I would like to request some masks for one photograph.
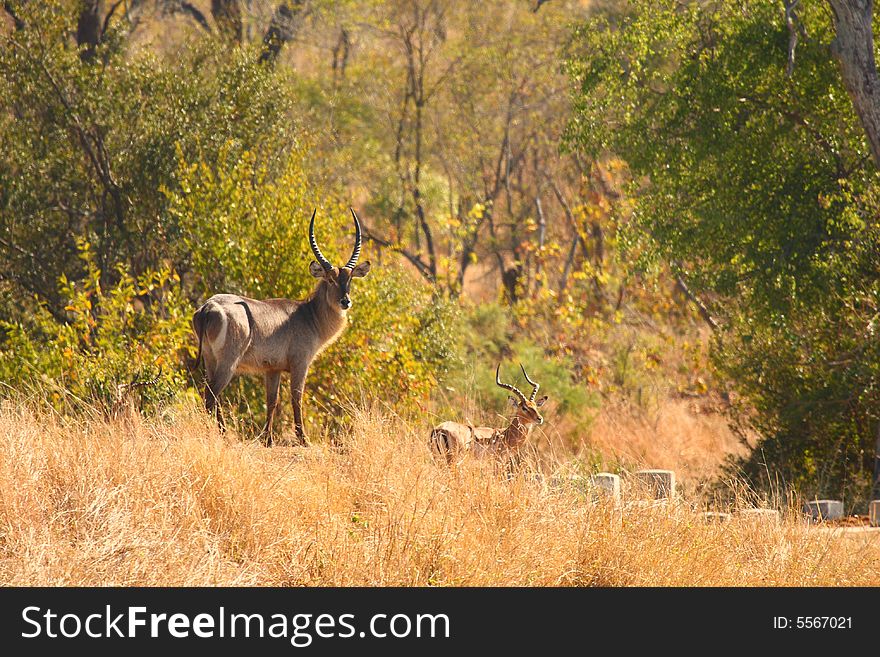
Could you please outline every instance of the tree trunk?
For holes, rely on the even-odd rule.
[[[14,27],[16,31],[23,30],[26,26],[24,22],[18,15],[14,7],[11,2],[5,1],[3,4],[3,8],[7,15],[12,19]]]
[[[871,496],[871,500],[880,500],[880,423],[878,425],[876,436],[873,475],[873,484]]]
[[[519,300],[520,282],[523,272],[522,264],[512,264],[509,268],[503,269],[501,275],[505,302],[509,305],[513,305]]]
[[[211,5],[211,13],[217,26],[219,33],[228,41],[239,44],[242,42],[243,34],[242,12],[238,0],[212,0]]]
[[[538,218],[538,253],[536,258],[535,271],[535,283],[536,289],[542,288],[542,266],[544,255],[543,250],[546,238],[546,220],[541,201],[540,195],[536,195],[535,198],[536,213]]]
[[[568,281],[573,266],[577,248],[580,240],[580,235],[575,235],[570,246],[558,287],[558,294],[560,295],[567,289]]]
[[[605,238],[603,229],[599,221],[593,221],[590,225],[594,246],[594,260],[597,265],[601,267],[604,265],[605,251]]]
[[[880,83],[875,60],[872,29],[872,0],[828,0],[832,10],[836,36],[831,45],[832,54],[839,63],[844,84],[849,94],[868,141],[875,166],[880,167]]]
[[[348,31],[345,27],[341,27],[338,41],[333,50],[332,69],[334,85],[337,85],[345,76],[351,45],[351,39]]]
[[[880,168],[880,79],[878,75],[874,51],[872,24],[873,0],[827,0],[833,12],[833,20],[836,36],[831,45],[832,53],[840,67],[843,81],[866,136],[875,166]],[[880,499],[880,426],[878,424],[875,447],[872,489],[871,496],[874,501]]]
[[[278,5],[263,40],[263,51],[259,61],[274,64],[284,45],[293,39],[296,31],[295,21],[297,16],[303,11],[305,0],[287,0]]]
[[[103,0],[82,0],[79,6],[80,10],[76,35],[77,45],[82,49],[80,56],[83,61],[89,61],[94,57],[95,51],[101,40],[102,32]]]
[[[432,278],[436,281],[437,273],[436,252],[432,232],[427,219],[421,192],[422,144],[422,103],[418,99],[416,103],[415,126],[415,168],[413,176],[412,195],[420,228],[425,238],[429,267]]]

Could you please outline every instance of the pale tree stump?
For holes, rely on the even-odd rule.
[[[635,472],[636,479],[648,494],[652,495],[654,499],[669,499],[674,498],[675,494],[676,480],[675,474],[672,470],[650,469],[646,469]]]
[[[829,520],[836,520],[842,518],[844,514],[843,501],[822,499],[824,500],[818,500],[808,501],[804,506],[804,512],[812,521],[817,522]]]
[[[620,502],[621,492],[620,477],[615,474],[605,472],[601,472],[591,476],[591,488],[596,494],[607,496],[615,502]]]

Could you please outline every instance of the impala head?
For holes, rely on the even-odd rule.
[[[355,228],[355,245],[351,256],[347,264],[341,268],[334,267],[319,249],[315,236],[314,230],[316,210],[312,214],[309,229],[309,239],[311,248],[316,259],[310,265],[310,273],[315,277],[328,282],[324,292],[328,295],[327,301],[332,304],[338,304],[341,311],[347,311],[352,305],[350,294],[351,282],[353,278],[366,276],[372,265],[367,261],[358,265],[362,241],[361,236],[361,227],[357,216],[354,210],[350,208]]]
[[[517,416],[523,421],[533,423],[539,425],[543,423],[543,418],[538,409],[544,405],[548,399],[547,395],[535,400],[540,385],[530,379],[521,363],[521,368],[524,375],[529,384],[534,386],[528,399],[521,391],[511,384],[502,383],[500,379],[500,362],[496,371],[496,384],[500,387],[512,392],[516,395],[510,397],[511,403],[517,407]]]

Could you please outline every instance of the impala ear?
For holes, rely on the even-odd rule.
[[[316,261],[312,261],[309,266],[309,271],[312,276],[316,278],[322,278],[324,275],[324,270],[322,266]]]
[[[540,408],[541,407],[545,404],[548,399],[548,395],[544,395],[536,401],[536,406]]]
[[[508,402],[510,406],[514,407],[518,407],[520,403],[518,399],[512,396],[508,396]]]
[[[371,266],[370,261],[366,261],[353,268],[351,275],[352,278],[357,277],[365,277],[370,270]]]

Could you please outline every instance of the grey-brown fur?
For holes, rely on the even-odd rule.
[[[311,262],[310,273],[320,279],[310,298],[300,301],[280,298],[260,300],[229,294],[217,294],[208,299],[193,315],[192,325],[199,342],[199,352],[205,366],[206,381],[205,404],[207,410],[215,414],[222,429],[225,425],[218,403],[222,391],[236,374],[262,374],[266,388],[267,416],[264,431],[268,445],[272,445],[273,421],[278,403],[281,373],[289,372],[296,436],[305,445],[302,408],[302,398],[307,372],[314,358],[337,338],[346,326],[346,312],[351,305],[350,288],[352,278],[365,276],[370,268],[370,262],[355,265],[360,245],[360,229],[353,211],[357,228],[355,251],[347,266],[340,269],[333,266],[321,255],[314,238],[314,214],[310,228],[310,236],[318,262]]]

